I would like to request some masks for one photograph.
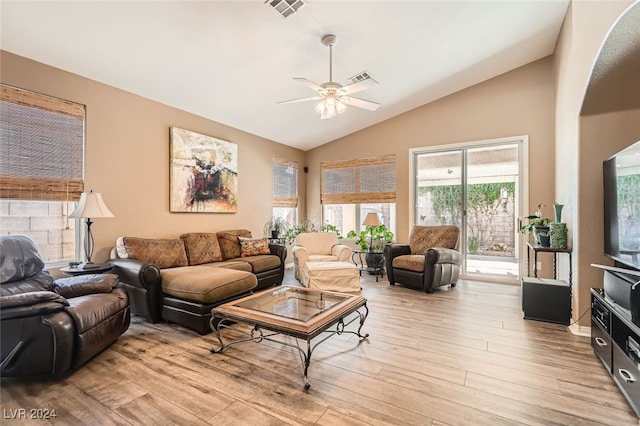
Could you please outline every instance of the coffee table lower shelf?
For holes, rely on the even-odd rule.
[[[241,315],[235,315],[214,310],[210,325],[219,342],[219,347],[210,348],[210,353],[219,353],[229,346],[243,342],[252,341],[259,343],[265,340],[282,344],[297,349],[304,367],[303,377],[305,389],[309,389],[308,370],[312,354],[316,347],[334,335],[353,334],[358,336],[359,342],[369,337],[368,333],[362,335],[361,331],[369,312],[366,303],[366,299],[362,298],[362,301],[336,317],[308,332],[295,330],[265,321],[246,318]],[[229,328],[246,336],[224,343],[221,334],[222,328]],[[295,344],[272,337],[283,335],[295,338]],[[346,330],[345,328],[356,321],[360,321],[357,331]],[[252,327],[250,333],[236,325],[248,325]],[[328,334],[317,341],[312,344],[312,340],[323,334]],[[306,341],[306,348],[300,346],[299,340]],[[362,308],[365,312],[360,312]],[[350,317],[353,313],[357,314]]]

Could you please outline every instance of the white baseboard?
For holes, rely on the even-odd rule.
[[[582,336],[589,337],[591,336],[591,328],[588,326],[582,326],[577,324],[573,324],[569,326],[569,329],[573,334]]]

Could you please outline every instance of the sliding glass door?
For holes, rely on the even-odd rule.
[[[460,248],[464,256],[463,275],[470,277],[519,281],[519,256],[517,220],[520,215],[521,172],[523,140],[512,140],[442,149],[414,151],[415,183],[415,223],[419,225],[432,225],[451,224],[461,227]]]

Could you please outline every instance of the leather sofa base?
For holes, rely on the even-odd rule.
[[[212,316],[212,309],[217,306],[252,294],[252,291],[213,303],[209,304],[205,304],[185,300],[166,295],[163,296],[162,316],[165,321],[177,324],[195,331],[202,335],[207,334],[211,332],[210,323]]]

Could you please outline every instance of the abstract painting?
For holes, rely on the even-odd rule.
[[[227,213],[233,213],[237,212],[238,153],[236,144],[209,136],[171,126],[170,131],[171,150],[170,167],[170,212]]]

